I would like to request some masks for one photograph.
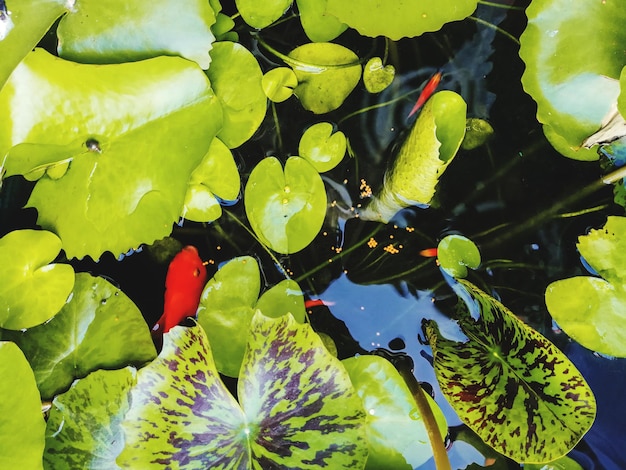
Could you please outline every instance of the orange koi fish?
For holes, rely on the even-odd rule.
[[[420,255],[427,258],[433,257],[437,257],[438,255],[438,249],[436,248],[429,248],[420,251],[419,254]]]
[[[186,317],[195,316],[199,303],[202,291],[206,282],[207,274],[206,268],[195,247],[190,245],[184,247],[173,259],[168,268],[165,284],[164,310],[162,315],[152,329],[152,334],[164,334],[177,325]]]
[[[420,94],[414,106],[407,117],[410,117],[418,111],[436,90],[442,76],[442,72],[440,71],[432,76],[429,80]]]

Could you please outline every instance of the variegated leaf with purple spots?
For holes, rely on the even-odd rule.
[[[587,383],[569,359],[549,341],[515,317],[505,306],[465,280],[460,280],[457,289],[466,304],[460,303],[459,323],[468,340],[464,343],[449,340],[442,336],[434,322],[425,321],[425,331],[433,350],[435,372],[443,393],[465,423],[495,450],[519,462],[539,463],[551,461],[564,455],[576,445],[594,421],[596,409],[595,399]],[[476,307],[480,317],[476,321],[469,311]]]

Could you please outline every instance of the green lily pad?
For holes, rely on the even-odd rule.
[[[281,17],[291,5],[293,0],[266,0],[262,1],[252,0],[236,0],[235,2],[238,10],[245,22],[254,28],[259,29],[265,28]]]
[[[306,315],[303,293],[297,283],[290,279],[285,279],[263,293],[256,304],[255,309],[259,310],[266,316],[272,318],[277,318],[290,312],[296,321],[304,324]]]
[[[368,92],[373,93],[378,93],[384,90],[392,83],[395,76],[395,67],[392,65],[383,66],[382,61],[380,57],[373,57],[365,64],[363,75],[364,84]]]
[[[292,67],[298,79],[298,85],[294,91],[305,109],[317,114],[327,113],[338,108],[357,85],[361,76],[361,67],[358,56],[348,49],[338,44],[324,42],[306,44],[298,47],[289,53],[288,65]]]
[[[293,70],[287,67],[277,67],[264,74],[262,80],[262,86],[265,94],[270,100],[277,103],[285,101],[293,95],[294,88],[298,85],[298,80]]]
[[[460,235],[448,235],[441,240],[438,245],[437,252],[438,260],[442,269],[450,275],[456,278],[463,278],[467,276],[467,268],[476,269],[480,265],[481,259],[480,253],[477,247],[472,241],[465,237]]]
[[[68,391],[54,398],[47,423],[44,457],[46,468],[89,469],[101,469],[116,470],[120,468],[114,461],[123,448],[124,438],[121,422],[129,407],[128,394],[135,381],[135,370],[129,367],[113,371],[99,370],[82,379],[76,381]]]
[[[306,35],[312,42],[324,42],[333,40],[348,28],[348,26],[326,12],[326,0],[296,0],[301,22]]]
[[[238,384],[239,406],[220,380],[212,358],[211,348],[202,328],[174,327],[164,338],[164,349],[155,361],[138,372],[137,384],[131,392],[131,407],[123,424],[126,440],[125,449],[117,459],[121,467],[146,468],[158,464],[166,467],[177,468],[182,465],[189,469],[224,468],[231,466],[246,468],[350,469],[363,467],[367,456],[367,445],[364,438],[364,413],[360,402],[341,363],[327,352],[319,338],[308,325],[300,325],[289,315],[274,319],[255,313]]]
[[[140,2],[129,3],[125,0],[82,0],[72,4],[71,13],[64,17],[59,24],[57,32],[59,39],[58,51],[60,56],[69,60],[86,63],[116,63],[136,61],[164,55],[178,55],[195,62],[204,69],[209,68],[210,60],[209,51],[215,38],[210,28],[216,21],[214,11],[206,0],[151,0],[149,4]]]
[[[327,12],[346,24],[355,29],[361,34],[369,37],[386,36],[393,40],[397,40],[403,37],[412,37],[440,29],[446,23],[462,19],[470,15],[475,10],[478,0],[441,0],[435,3],[422,0],[397,0],[393,2],[381,2],[377,0],[327,0]]]
[[[255,133],[265,116],[267,108],[267,100],[261,84],[263,74],[257,61],[250,51],[240,44],[226,41],[215,43],[211,52],[212,64],[207,73],[214,91],[222,106],[224,117],[223,126],[217,136],[230,148],[238,147],[245,142]]]
[[[283,171],[280,161],[274,157],[268,157],[260,162],[251,173],[244,192],[244,200],[246,213],[251,226],[261,241],[276,252],[286,254],[296,253],[306,247],[315,237],[321,229],[326,212],[327,200],[323,182],[319,174],[311,164],[299,157],[289,157]]]
[[[41,410],[41,403],[32,370],[20,349],[13,343],[0,341],[0,375],[2,379],[0,383],[0,417],[0,468],[13,469],[43,469],[42,460],[44,445],[45,423]]]
[[[415,400],[403,379],[391,363],[380,356],[359,356],[343,360],[344,365],[367,413],[366,424],[369,454],[366,468],[384,470],[413,469],[423,464],[433,456],[432,450],[425,425],[417,410]],[[425,394],[435,415],[443,441],[447,433],[447,425],[444,415],[432,398]]]
[[[58,312],[66,303],[74,285],[74,269],[68,264],[47,264],[58,255],[61,248],[61,240],[54,234],[46,231],[28,230],[16,230],[0,238],[0,296],[0,327],[15,330],[36,326],[48,320]]]
[[[593,0],[581,0],[573,9],[567,0],[552,0],[533,3],[527,8],[528,26],[520,38],[520,55],[526,65],[522,80],[524,88],[538,104],[537,118],[543,124],[546,136],[557,150],[565,156],[580,160],[597,160],[597,149],[586,149],[581,147],[584,140],[600,128],[605,117],[616,103],[620,92],[619,76],[626,62],[622,53],[626,46],[626,34],[621,26],[626,20],[626,13],[620,4],[613,2],[597,2]]]
[[[458,321],[463,332],[469,339],[465,342],[451,341],[440,334],[435,322],[425,321],[426,336],[433,350],[435,373],[442,391],[461,419],[488,444],[497,451],[518,462],[537,463],[552,461],[566,454],[573,448],[592,425],[596,412],[596,404],[592,391],[576,368],[560,350],[541,335],[523,323],[504,306],[467,281],[459,280],[456,292],[466,301],[459,303]],[[469,310],[476,309],[480,316],[475,320]]]
[[[148,327],[140,312],[130,299],[106,280],[80,272],[77,276],[71,299],[53,319],[43,325],[21,332],[3,332],[2,338],[11,340],[18,344],[31,364],[42,397],[46,400],[67,389],[73,381],[101,368],[111,369],[124,367],[129,364],[141,365],[155,357],[156,353]]]
[[[106,250],[118,255],[142,243],[149,243],[170,233],[172,224],[180,217],[190,173],[200,163],[222,122],[220,105],[211,90],[206,75],[194,64],[181,58],[164,57],[117,65],[87,65],[70,63],[37,49],[20,64],[0,93],[0,113],[10,117],[0,122],[0,154],[6,154],[13,146],[24,143],[43,146],[41,151],[48,156],[50,146],[68,146],[69,168],[61,179],[41,178],[33,190],[27,206],[37,208],[39,225],[58,234],[68,257],[92,256],[96,260]],[[20,164],[7,158],[7,174],[13,174]],[[14,112],[27,106],[29,113]]]
[[[300,140],[298,150],[301,157],[309,161],[317,171],[321,173],[331,170],[341,162],[346,154],[347,140],[343,132],[339,131],[334,132],[333,125],[326,122],[321,122],[313,125],[306,130]]]
[[[494,129],[488,121],[478,118],[468,118],[466,122],[466,132],[460,148],[467,150],[472,150],[481,146],[486,143],[489,138],[493,135]]]
[[[373,198],[371,202],[361,214],[362,219],[380,221],[386,223],[401,209],[413,205],[426,205],[430,203],[435,193],[435,188],[441,176],[456,154],[464,138],[466,127],[466,113],[467,105],[461,96],[451,91],[441,91],[432,95],[424,106],[396,157],[392,167],[387,173],[382,191]]]
[[[216,197],[226,201],[234,200],[238,197],[240,189],[239,172],[230,149],[218,138],[214,138],[206,155],[191,175],[182,213],[183,218],[198,222],[209,222],[215,220],[221,216],[222,210],[219,202]]]
[[[554,282],[548,286],[545,296],[546,304],[550,313],[561,329],[578,342],[589,349],[613,356],[626,357],[626,329],[624,325],[626,318],[626,218],[610,216],[602,229],[592,230],[586,235],[579,237],[578,250],[588,263],[601,277],[579,276]]]

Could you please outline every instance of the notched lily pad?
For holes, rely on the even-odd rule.
[[[383,66],[382,61],[380,57],[373,57],[365,64],[363,75],[364,84],[368,92],[373,93],[378,93],[384,90],[392,83],[395,76],[395,68],[391,65]]]
[[[326,12],[326,0],[296,0],[301,22],[306,35],[314,42],[324,42],[333,40],[349,27],[340,21],[335,17]]]
[[[262,80],[262,87],[267,97],[272,101],[277,103],[285,101],[293,95],[294,88],[298,85],[298,80],[293,70],[287,67],[277,67],[264,74]]]
[[[279,160],[274,157],[268,157],[260,162],[251,173],[244,192],[244,200],[247,217],[253,229],[262,242],[276,252],[287,254],[298,252],[307,246],[315,237],[321,228],[326,211],[327,200],[323,182],[319,174],[311,164],[299,157],[290,157],[287,161],[284,171]]]
[[[281,17],[286,10],[291,6],[293,0],[266,0],[262,1],[254,0],[236,0],[237,9],[246,23],[254,28],[259,29],[265,28]]]
[[[341,162],[345,155],[347,147],[347,140],[343,132],[339,131],[334,131],[332,124],[325,122],[321,122],[313,125],[306,130],[300,140],[298,149],[299,155],[309,161],[317,171],[321,173],[331,170]]]
[[[463,343],[450,340],[441,335],[434,321],[424,321],[426,336],[433,350],[435,373],[442,391],[461,419],[489,445],[500,453],[519,462],[535,463],[552,461],[566,454],[577,444],[593,423],[596,412],[596,403],[592,392],[582,376],[568,358],[548,340],[522,322],[499,302],[465,280],[460,280],[456,292],[465,302],[459,302],[458,319],[462,331],[469,339]],[[480,315],[475,320],[470,311]]]
[[[456,278],[463,278],[467,276],[467,268],[475,269],[480,265],[481,259],[480,253],[477,247],[472,241],[465,237],[460,235],[448,235],[439,242],[437,250],[438,255],[438,260],[442,269],[450,275]]]
[[[73,288],[75,278],[73,268],[67,264],[49,264],[58,254],[61,249],[61,240],[51,232],[32,230],[15,230],[0,239],[0,300],[0,327],[15,330],[36,326],[50,319],[64,306]]]

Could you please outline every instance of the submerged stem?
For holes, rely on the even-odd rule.
[[[514,36],[505,30],[499,27],[480,18],[473,16],[469,16],[468,18],[473,20],[478,23],[486,26],[491,28],[508,38],[512,41],[519,46],[520,44],[519,40]]]

